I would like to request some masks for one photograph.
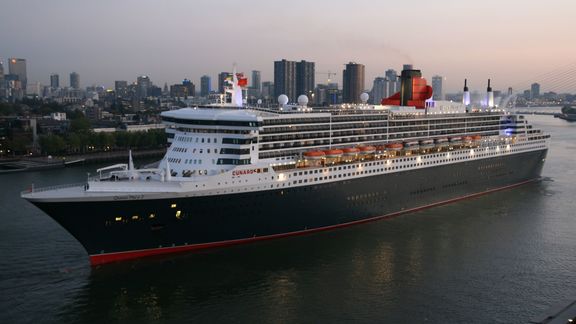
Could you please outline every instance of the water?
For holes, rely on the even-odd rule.
[[[524,323],[566,298],[576,298],[576,225],[574,207],[576,172],[576,125],[548,116],[528,116],[529,121],[554,136],[541,182],[388,220],[361,225],[341,230],[198,253],[141,260],[91,268],[83,248],[66,232],[39,210],[19,198],[19,191],[33,183],[39,186],[81,181],[98,166],[80,167],[0,176],[0,323],[115,323],[119,322],[176,323],[184,322],[287,323],[353,322],[358,323]]]

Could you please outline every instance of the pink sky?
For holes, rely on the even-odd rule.
[[[445,85],[448,91],[460,90],[463,78],[468,78],[472,89],[483,90],[487,79],[492,78],[494,89],[523,88],[537,80],[536,76],[576,62],[576,0],[473,1],[439,0],[370,1],[366,0],[344,1],[250,1],[125,0],[77,1],[18,0],[4,3],[0,12],[0,57],[22,57],[28,60],[29,80],[49,83],[49,73],[58,72],[64,85],[71,71],[79,72],[82,85],[99,84],[112,86],[114,80],[135,80],[137,75],[148,74],[156,84],[173,83],[188,77],[198,84],[201,75],[212,75],[214,86],[217,72],[229,70],[235,61],[240,71],[262,70],[262,81],[273,80],[273,61],[284,58],[291,60],[307,60],[316,62],[316,70],[337,72],[336,80],[341,83],[343,65],[350,61],[366,64],[366,89],[370,88],[374,77],[381,76],[388,67],[400,70],[403,63],[413,63],[428,78],[437,73],[446,78]],[[325,75],[317,74],[316,83],[324,82]],[[543,82],[542,91],[559,89],[547,89]]]

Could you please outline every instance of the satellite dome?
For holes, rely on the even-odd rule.
[[[287,96],[283,94],[278,97],[278,103],[283,106],[287,104],[289,100]]]
[[[260,99],[258,99],[257,102],[258,105],[262,104],[262,100]]]
[[[360,99],[362,102],[362,103],[366,104],[369,98],[369,97],[368,93],[365,92],[360,95]]]
[[[297,100],[299,105],[302,106],[306,106],[309,100],[307,96],[305,95],[300,95]]]

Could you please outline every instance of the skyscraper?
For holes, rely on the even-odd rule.
[[[444,96],[442,87],[443,77],[441,76],[436,75],[432,77],[433,99],[434,100],[443,100]]]
[[[79,74],[75,72],[71,72],[69,78],[70,78],[69,83],[70,81],[70,87],[74,89],[79,89],[80,87],[80,85]]]
[[[372,91],[371,100],[373,104],[378,105],[380,104],[383,98],[387,98],[387,89],[388,83],[385,77],[378,77],[374,79],[373,84]]]
[[[365,79],[365,65],[351,62],[347,64],[346,63],[346,67],[343,71],[343,103],[361,103],[360,94],[363,92]]]
[[[531,92],[530,90],[531,95],[531,99],[534,99],[539,97],[540,95],[540,84],[538,83],[533,83],[531,86]]]
[[[1,57],[0,60],[0,98],[2,98],[6,96],[6,93],[5,88],[6,90],[5,83],[6,83],[4,75],[4,70],[3,61]]]
[[[128,94],[128,85],[127,81],[126,81],[119,80],[115,81],[115,93],[117,97],[126,97]]]
[[[261,76],[261,72],[256,70],[253,70],[252,73],[252,87],[258,96],[260,96],[262,92]]]
[[[311,94],[314,92],[315,78],[315,63],[303,60],[296,63],[296,96],[305,95],[311,98]]]
[[[59,82],[59,75],[55,73],[50,75],[50,85],[51,89],[58,89],[60,87]]]
[[[150,76],[143,75],[138,77],[137,76],[137,81],[136,96],[139,98],[144,98],[148,96],[148,90],[152,85],[152,83],[149,77]]]
[[[201,77],[200,82],[201,89],[200,91],[201,93],[199,94],[203,97],[207,97],[211,91],[211,80],[210,76],[206,75],[205,75]]]
[[[218,74],[218,93],[223,94],[226,84],[226,78],[232,73],[226,72],[222,72]]]
[[[277,97],[283,94],[289,97],[289,102],[295,102],[296,98],[296,62],[283,59],[280,61],[274,61],[274,95]]]
[[[24,94],[26,93],[27,81],[26,61],[25,59],[17,58],[10,58],[9,61],[9,73],[18,77],[19,82],[20,80],[21,89],[23,90]]]
[[[387,92],[384,97],[389,97],[400,91],[398,76],[397,72],[396,71],[392,69],[388,69],[385,73],[385,77],[388,85]]]

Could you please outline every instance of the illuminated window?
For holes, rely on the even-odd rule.
[[[139,216],[137,215],[133,215],[132,218],[132,220],[139,220]]]
[[[122,221],[122,217],[115,217],[115,221]]]
[[[150,213],[149,215],[149,219],[154,219],[155,218],[155,214],[154,213]]]
[[[171,203],[171,208],[176,208],[177,206],[177,204],[173,203],[172,205]]]
[[[181,219],[182,215],[181,217],[181,211],[180,210],[176,211],[176,215],[175,213],[176,218]]]

